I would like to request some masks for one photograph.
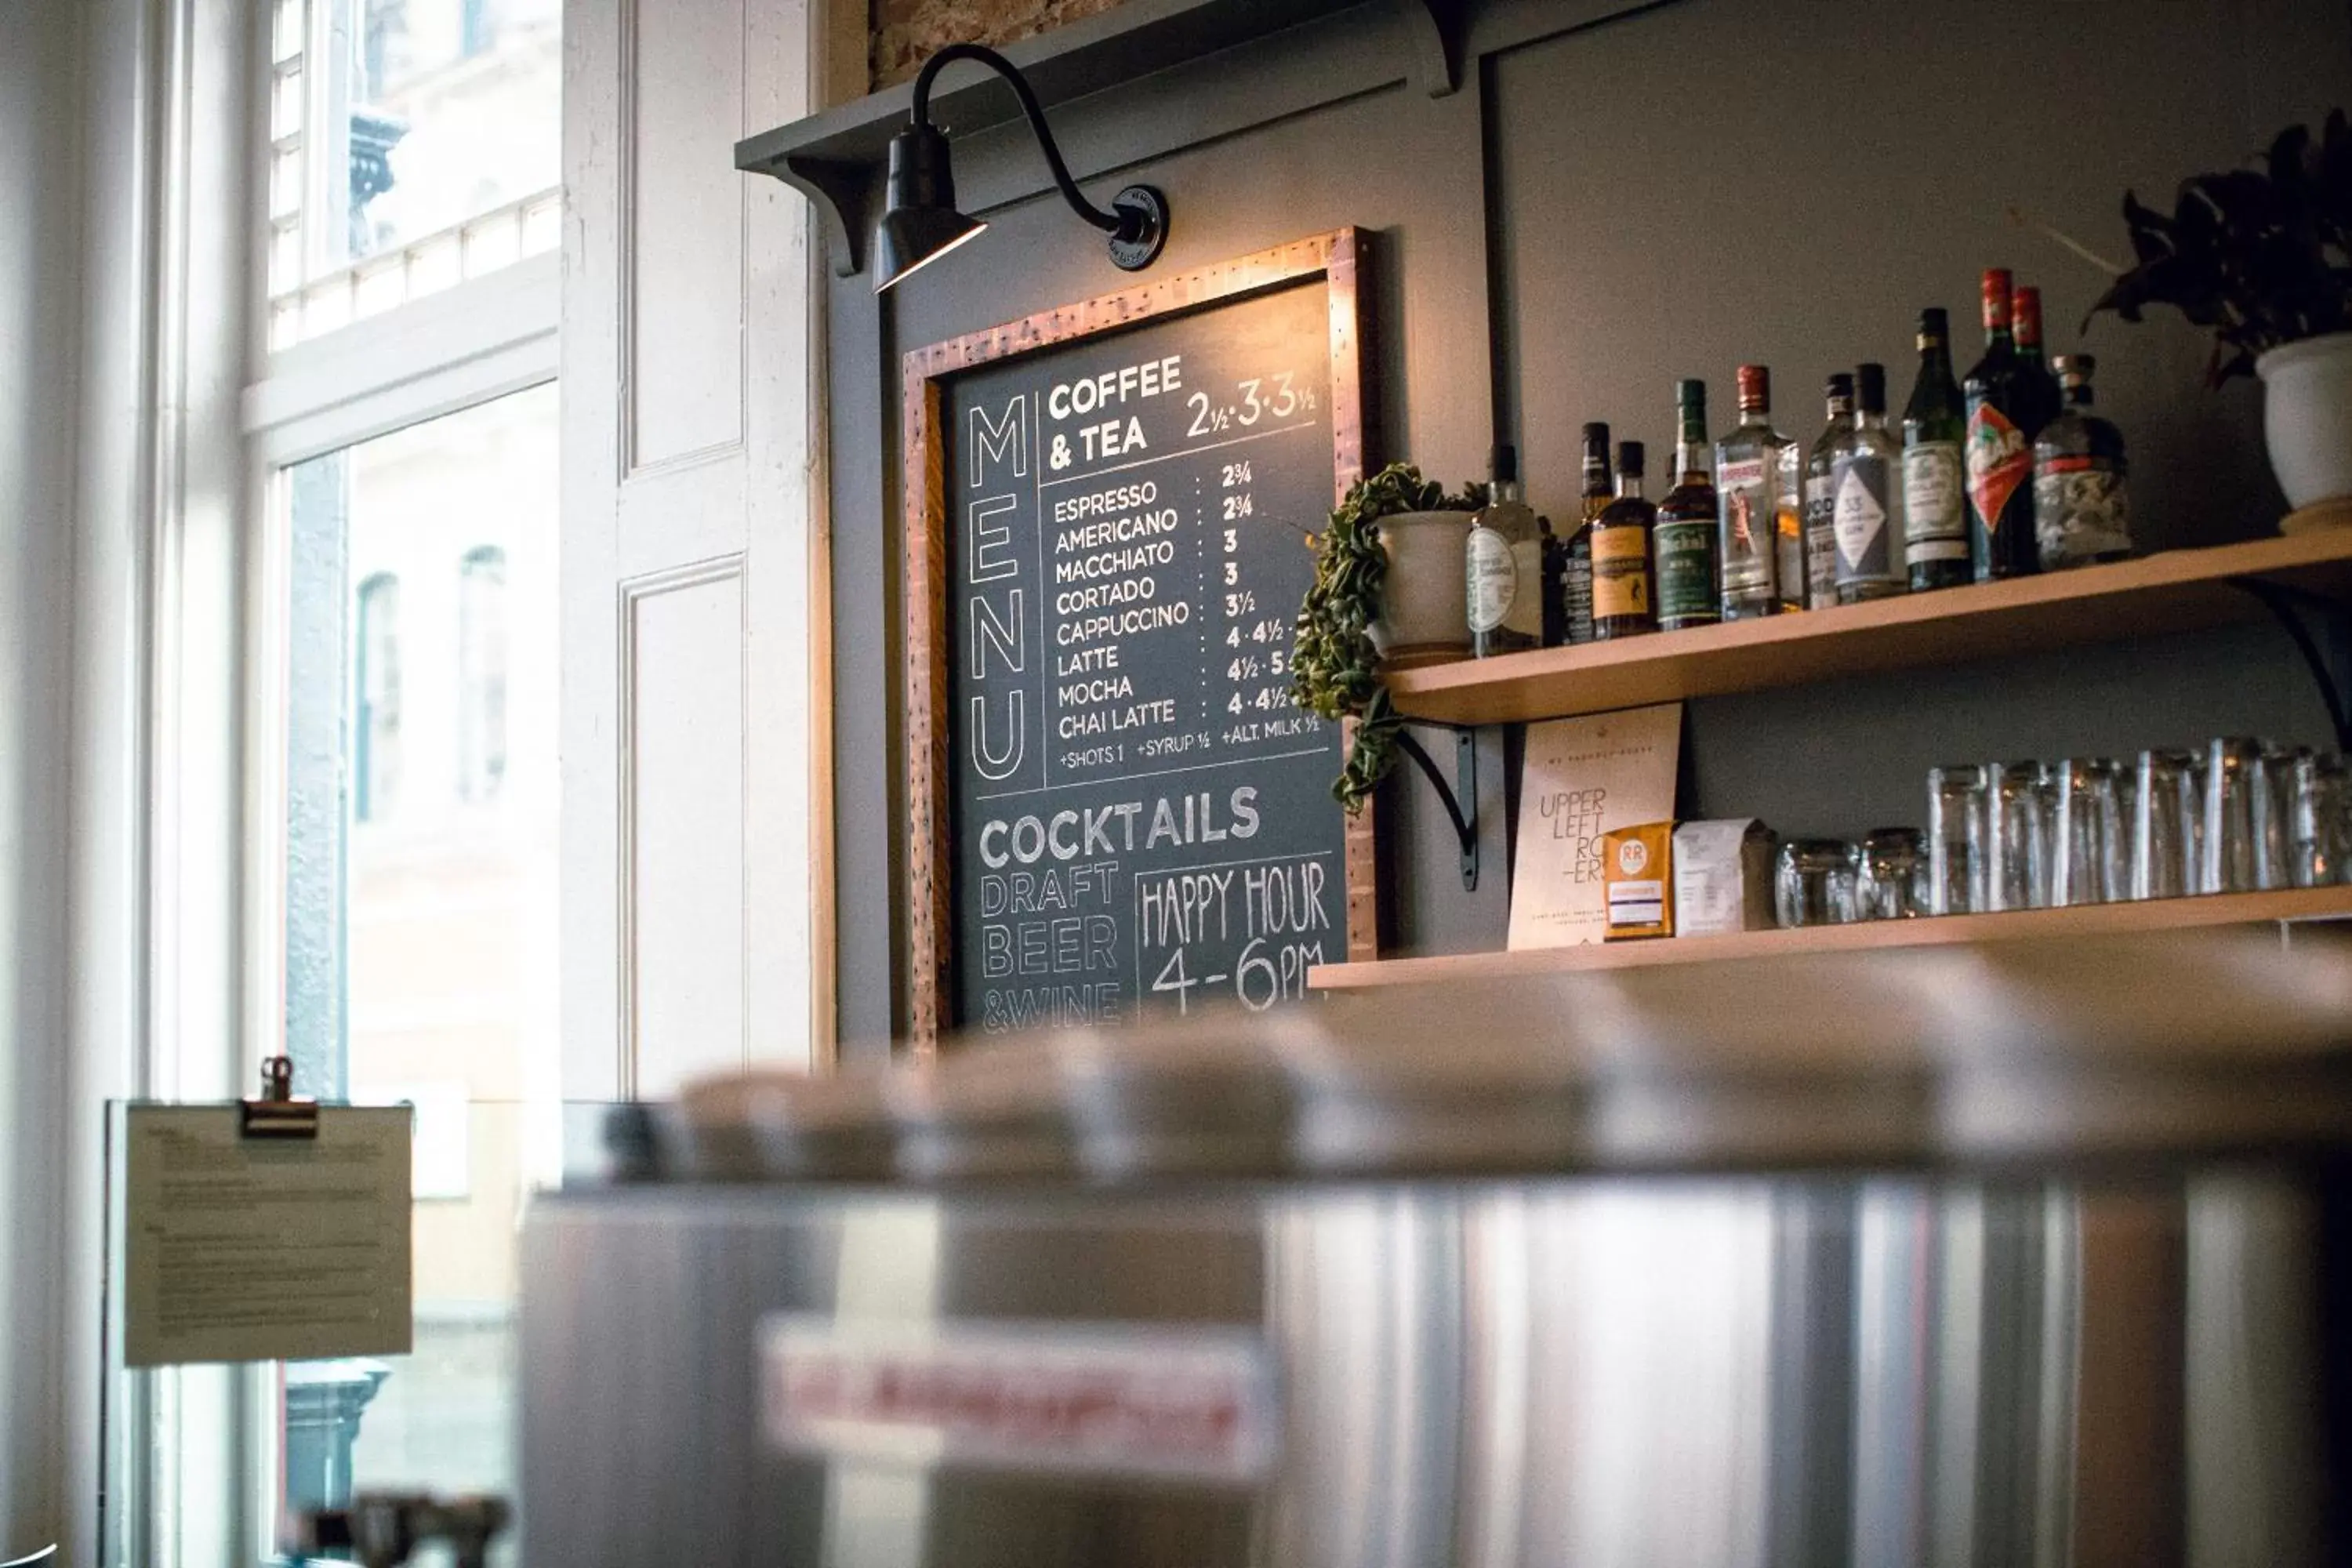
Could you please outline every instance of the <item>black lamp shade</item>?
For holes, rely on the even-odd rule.
[[[987,225],[948,208],[897,208],[887,213],[876,226],[873,268],[877,293],[890,287],[931,260],[983,232]]]
[[[873,267],[876,292],[880,292],[938,256],[982,233],[985,225],[955,210],[955,196],[948,142],[942,134],[928,124],[912,124],[894,137],[889,147],[886,212],[876,227]]]

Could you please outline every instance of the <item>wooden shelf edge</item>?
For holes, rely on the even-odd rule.
[[[1315,966],[1307,973],[1310,989],[1334,991],[1847,952],[2027,940],[2090,937],[2352,917],[2352,886],[2309,889],[1740,933],[1724,936],[1664,939],[1526,951],[1413,957]]]
[[[2227,594],[2228,581],[2248,577],[2286,582],[2325,576],[2352,580],[2352,527],[2168,552],[2116,563],[1680,632],[1398,670],[1386,679],[1398,710],[1412,717],[1454,723],[1523,721],[1700,696],[1792,686],[1823,679],[2107,640],[2136,634],[2192,629],[2263,613],[2256,599]],[[2147,611],[2143,624],[2132,624],[2135,605]]]

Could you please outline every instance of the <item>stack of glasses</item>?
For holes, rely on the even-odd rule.
[[[2059,763],[1970,764],[1933,769],[1928,774],[1927,907],[1937,915],[2006,910],[2352,883],[2352,794],[2342,758],[2244,738],[2220,738],[2202,751],[2147,750],[2136,762],[2080,758]]]

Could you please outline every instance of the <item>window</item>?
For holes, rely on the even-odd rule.
[[[505,599],[507,565],[505,552],[493,545],[470,550],[461,563],[459,589],[460,731],[460,794],[467,801],[488,802],[497,797],[506,771],[507,637]]]
[[[272,1366],[251,1454],[279,1456],[245,1475],[260,1518],[347,1501],[352,1489],[513,1492],[515,1240],[526,1193],[553,1177],[561,1143],[557,1037],[557,354],[562,0],[268,0],[271,37],[253,68],[267,86],[266,327],[245,405],[257,462],[271,478],[267,561],[279,590],[257,669],[281,672],[285,740],[282,941],[283,1039],[301,1093],[415,1108],[415,1350],[404,1357]]]
[[[530,1108],[555,1075],[558,659],[556,553],[557,392],[551,382],[299,462],[285,471],[282,525],[291,550],[288,705],[299,740],[289,752],[287,1029],[300,1083],[365,1103],[411,1103],[416,1114],[415,1349],[366,1385],[351,1447],[351,1482],[369,1489],[512,1491],[514,1240],[521,1203],[542,1172]],[[289,1370],[289,1387],[352,1373],[342,1363]],[[307,1481],[289,1465],[288,1497]]]
[[[375,821],[391,809],[398,789],[400,760],[399,592],[397,579],[385,573],[366,579],[357,594],[356,706],[353,726],[353,818],[362,822]]]
[[[276,0],[271,47],[268,237],[268,345],[278,350],[556,247],[560,237],[561,0]]]

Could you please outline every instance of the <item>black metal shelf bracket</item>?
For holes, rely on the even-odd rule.
[[[1395,731],[1396,744],[1430,782],[1456,832],[1460,856],[1460,868],[1465,891],[1475,891],[1479,877],[1478,794],[1475,730],[1453,727],[1455,742],[1455,780],[1451,787],[1440,773],[1432,756],[1410,731],[1401,727]]]
[[[2297,587],[2248,576],[2229,579],[2230,583],[2260,601],[2286,631],[2305,660],[2332,724],[2339,752],[2352,752],[2352,712],[2325,654],[2299,611],[2309,609],[2334,623],[2339,647],[2352,644],[2352,604]]]

